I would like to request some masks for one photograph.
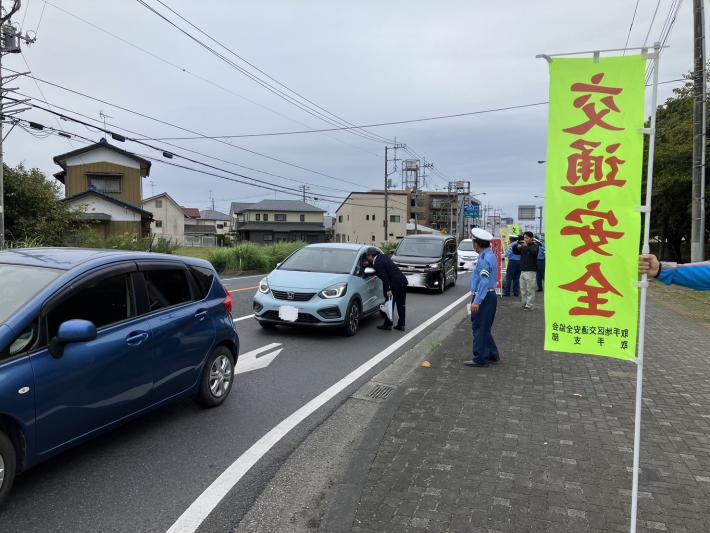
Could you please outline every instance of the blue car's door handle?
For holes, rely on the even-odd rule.
[[[208,312],[206,311],[208,310],[201,309],[197,311],[194,316],[200,321],[207,317]]]
[[[147,340],[149,336],[148,332],[142,331],[136,331],[130,333],[126,338],[126,344],[132,346],[137,346],[141,344],[146,340]]]

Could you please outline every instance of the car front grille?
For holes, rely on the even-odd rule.
[[[272,293],[275,298],[280,300],[297,301],[308,301],[316,294],[312,292],[308,293],[303,293],[287,291],[280,291],[272,289]]]
[[[317,323],[321,321],[318,318],[310,314],[306,313],[298,313],[298,318],[295,323]],[[279,321],[286,323],[291,323],[280,320],[278,311],[268,311],[262,315],[262,318]]]

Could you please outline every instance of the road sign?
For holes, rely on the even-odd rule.
[[[235,370],[235,374],[240,374],[267,367],[281,352],[284,349],[278,347],[283,346],[279,343],[273,343],[240,355]],[[271,352],[264,355],[258,355],[271,350]]]
[[[518,220],[521,221],[532,220],[536,220],[537,216],[537,206],[533,205],[520,205],[518,208]]]
[[[477,204],[472,204],[464,206],[464,218],[471,219],[475,219],[480,217],[480,206]]]

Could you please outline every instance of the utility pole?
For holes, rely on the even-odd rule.
[[[539,222],[538,237],[541,237],[542,233],[543,210],[543,205],[539,206],[538,205],[539,213]]]
[[[14,0],[12,8],[3,17],[2,12],[2,0],[0,0],[0,250],[5,249],[5,235],[4,212],[5,208],[4,199],[4,162],[3,143],[4,137],[2,123],[10,114],[19,112],[25,109],[17,109],[7,112],[3,105],[3,100],[4,92],[11,90],[3,87],[2,68],[2,55],[5,53],[20,53],[20,41],[24,40],[28,44],[35,41],[25,34],[24,38],[9,22],[10,18],[20,9],[20,0]],[[8,80],[17,78],[18,74],[12,76],[8,76]]]
[[[705,160],[706,138],[705,71],[705,48],[703,0],[694,0],[694,95],[693,128],[693,152],[691,222],[691,262],[704,261],[705,219]]]
[[[395,172],[396,172],[397,158],[397,150],[406,148],[406,145],[396,143],[396,136],[394,140],[395,142],[393,147],[385,146],[384,177],[384,244],[388,243],[389,235],[389,216],[388,207],[389,185],[389,176]],[[390,173],[388,164],[390,160],[388,154],[389,150],[394,150],[394,159],[393,157],[394,167]]]
[[[306,194],[307,190],[311,190],[310,189],[306,184],[299,186],[299,188],[302,192],[302,200],[305,204],[306,200]]]

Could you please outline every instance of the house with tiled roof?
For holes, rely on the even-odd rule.
[[[236,235],[238,240],[249,241],[259,244],[271,244],[277,242],[287,242],[302,241],[310,243],[326,242],[326,233],[324,225],[324,210],[305,202],[294,200],[263,200],[256,203],[243,203],[233,202],[230,208],[230,217],[232,221],[232,230]]]

